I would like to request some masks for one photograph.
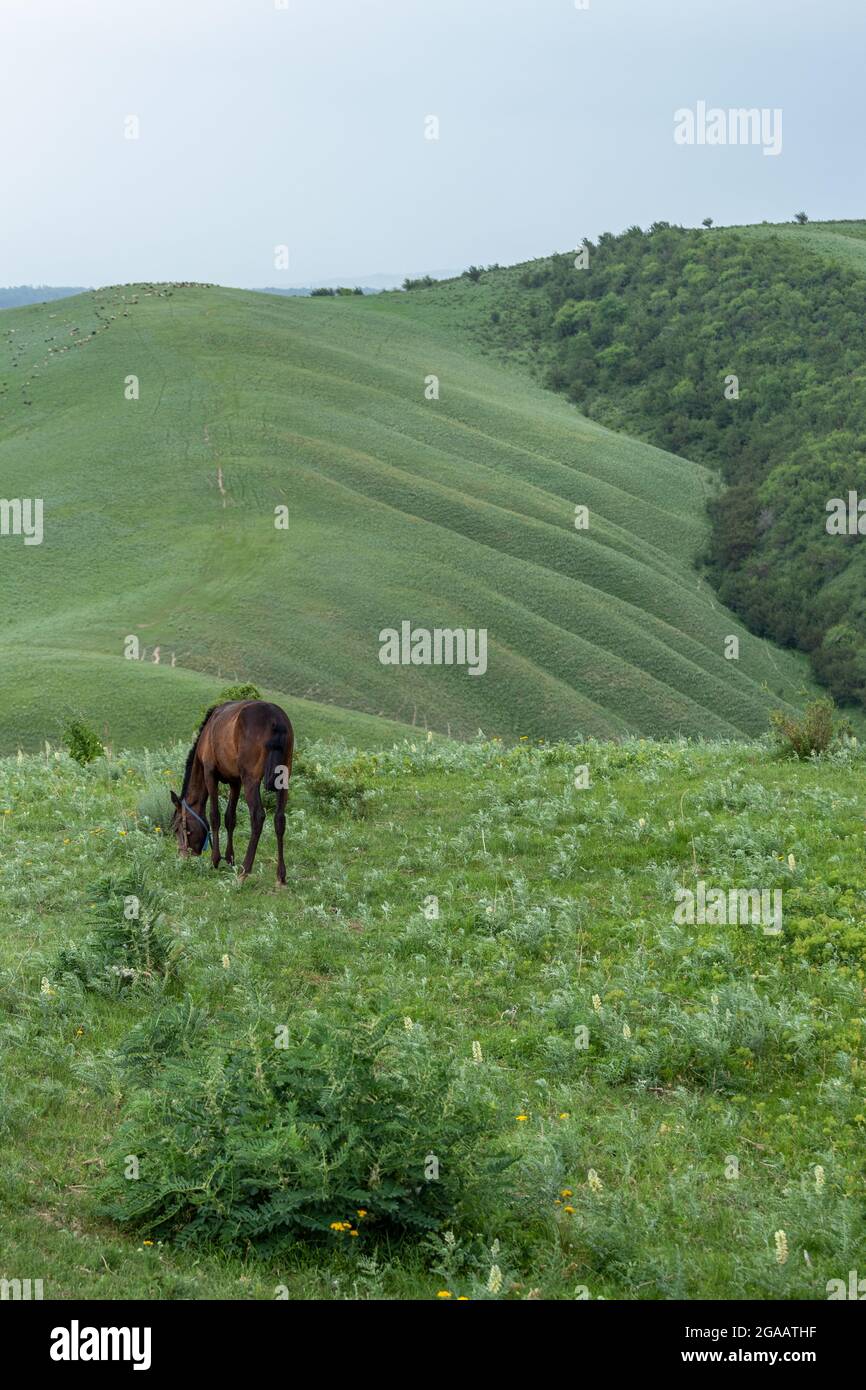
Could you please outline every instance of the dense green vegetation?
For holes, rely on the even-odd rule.
[[[863,1264],[863,1013],[866,879],[862,849],[863,749],[850,744],[808,761],[781,758],[766,744],[458,745],[426,737],[370,755],[333,742],[309,747],[291,795],[289,892],[274,891],[274,832],[267,825],[253,878],[239,888],[232,871],[179,860],[150,809],[179,778],[187,745],[98,759],[84,767],[54,749],[0,763],[1,1275],[43,1277],[46,1298],[370,1298],[825,1298],[827,1281]],[[754,925],[676,925],[676,890],[699,882],[783,892],[783,932],[770,936]],[[366,798],[340,804],[328,791],[345,779],[365,782]]]
[[[715,468],[724,488],[708,502],[714,530],[704,558],[718,594],[757,633],[809,653],[818,677],[842,703],[866,703],[866,550],[861,535],[827,534],[827,502],[863,488],[866,432],[866,223],[689,231],[660,223],[645,233],[638,228],[585,245],[589,265],[576,269],[574,252],[531,264],[520,273],[487,271],[485,287],[461,286],[463,319],[471,322],[471,307],[487,341],[537,364],[546,380],[592,417]]]
[[[5,497],[44,498],[44,542],[29,547],[14,534],[1,538],[4,600],[0,613],[0,750],[58,740],[68,719],[82,719],[115,748],[158,744],[189,732],[189,715],[229,681],[254,681],[297,714],[302,699],[464,736],[676,735],[729,736],[761,732],[774,699],[800,705],[807,662],[750,636],[695,572],[692,561],[707,539],[705,502],[713,481],[704,467],[607,431],[515,369],[491,361],[447,320],[454,286],[385,295],[287,298],[190,285],[145,285],[104,290],[54,304],[7,311],[0,326],[0,437]],[[379,632],[407,620],[419,626],[488,629],[488,671],[479,679],[456,667],[387,667],[379,661]],[[729,635],[740,637],[739,660],[724,657]],[[575,530],[575,507],[588,508],[589,529]],[[126,659],[130,636],[137,638],[143,661]],[[472,294],[485,291],[484,277],[460,283]],[[277,507],[286,508],[287,529],[275,527]],[[319,722],[311,733],[342,732]]]

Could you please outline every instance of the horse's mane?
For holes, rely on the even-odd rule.
[[[215,704],[207,710],[197,732],[193,743],[188,753],[185,766],[181,797],[182,801],[187,794],[196,751],[202,731],[215,710],[219,708],[219,704]]]

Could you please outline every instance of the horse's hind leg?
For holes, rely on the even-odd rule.
[[[240,781],[231,783],[225,819],[227,835],[227,841],[225,858],[228,865],[234,865],[234,857],[233,836],[236,823],[237,806],[240,793]]]
[[[219,795],[219,785],[215,772],[205,773],[206,788],[210,801],[211,854],[212,866],[216,869],[220,862],[219,836],[220,822]]]
[[[265,820],[265,813],[261,798],[259,781],[244,786],[244,793],[250,813],[251,827],[251,835],[241,873],[242,879],[251,873],[258,843]]]
[[[284,887],[286,883],[286,870],[284,858],[284,835],[286,822],[285,809],[288,794],[287,789],[283,788],[276,791],[276,807],[274,817],[274,823],[278,849],[277,880],[277,886]]]

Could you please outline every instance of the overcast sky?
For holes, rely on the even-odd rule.
[[[694,226],[707,214],[720,223],[789,219],[801,207],[814,219],[863,216],[866,6],[858,0],[595,0],[584,11],[571,0],[285,0],[193,0],[0,0],[0,283],[94,284],[184,278],[247,286],[307,284],[339,276],[352,284],[375,272],[405,273],[522,260],[574,246],[583,236],[663,219]],[[769,157],[756,145],[676,145],[674,111],[707,106],[782,109],[782,151]],[[276,269],[274,247],[289,246],[289,268]],[[439,139],[424,137],[429,115],[439,121]],[[126,139],[129,116],[139,119],[139,139]]]

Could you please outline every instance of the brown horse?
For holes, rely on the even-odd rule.
[[[285,812],[295,739],[290,719],[278,705],[258,700],[240,700],[213,706],[206,714],[187,759],[181,795],[170,793],[175,808],[172,823],[181,856],[200,855],[211,841],[211,861],[214,868],[220,864],[219,832],[220,826],[219,783],[227,784],[230,790],[226,814],[226,861],[234,865],[233,835],[236,822],[236,807],[242,787],[251,816],[251,836],[240,876],[242,881],[251,871],[265,818],[259,787],[264,777],[265,789],[276,791],[275,828],[278,846],[277,886],[285,886],[286,876],[283,845],[286,818]],[[209,824],[205,809],[210,798]]]

